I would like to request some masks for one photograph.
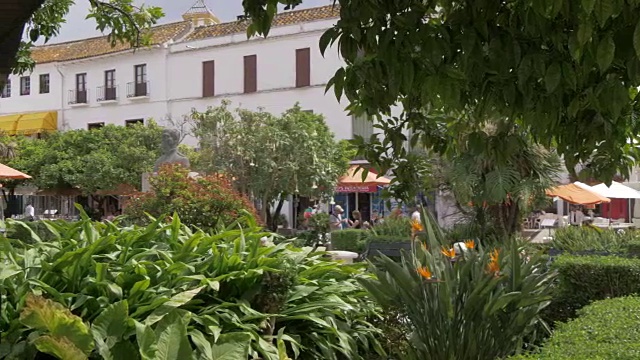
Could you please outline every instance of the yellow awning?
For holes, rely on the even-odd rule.
[[[23,114],[19,117],[15,130],[15,133],[28,136],[31,135],[44,132],[57,131],[57,112],[46,112]]]
[[[17,122],[21,115],[19,114],[15,114],[17,115],[12,115],[0,116],[0,132],[10,135],[14,135],[16,130]]]

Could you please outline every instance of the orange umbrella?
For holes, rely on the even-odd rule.
[[[30,176],[10,167],[0,163],[0,179],[29,179],[32,177]]]
[[[553,197],[558,197],[573,204],[590,205],[604,203],[609,203],[611,200],[595,192],[572,183],[572,184],[558,186],[550,189],[546,190],[546,195]]]
[[[390,184],[391,180],[383,176],[379,176],[374,172],[370,170],[368,171],[367,175],[363,181],[362,177],[364,169],[357,165],[352,165],[348,170],[346,175],[342,176],[338,181],[338,186],[351,186],[355,185],[360,186],[381,186]]]

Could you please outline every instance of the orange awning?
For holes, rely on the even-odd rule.
[[[32,177],[30,176],[10,167],[0,163],[0,179],[29,179]]]
[[[366,177],[363,182],[362,174],[363,176],[363,169],[358,165],[352,165],[347,172],[347,174],[341,177],[338,181],[338,186],[351,186],[355,185],[360,186],[378,186],[389,185],[391,181],[390,179],[383,176],[379,176],[374,171],[369,170]]]
[[[590,205],[604,203],[609,203],[611,200],[596,193],[572,183],[572,184],[558,186],[545,191],[547,195],[553,197],[558,197],[573,204]]]

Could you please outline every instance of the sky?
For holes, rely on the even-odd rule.
[[[91,19],[85,20],[89,7],[89,0],[75,0],[76,4],[71,9],[66,19],[66,23],[62,26],[59,36],[49,42],[52,43],[74,40],[101,35],[95,28],[95,22]],[[181,15],[189,9],[194,4],[196,0],[140,0],[136,2],[152,6],[158,6],[164,9],[165,16],[159,23],[173,22],[181,20]],[[235,20],[237,16],[243,14],[242,4],[242,0],[205,0],[206,4],[217,16],[221,21],[226,22]],[[328,5],[333,3],[333,0],[304,0],[302,5],[295,9]]]

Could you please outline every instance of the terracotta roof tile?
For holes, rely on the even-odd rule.
[[[272,27],[284,26],[301,23],[329,19],[339,17],[339,6],[328,5],[330,6],[317,7],[306,9],[289,11],[276,15],[273,21]],[[223,36],[238,33],[242,33],[246,32],[249,22],[245,20],[218,24],[208,26],[198,27],[185,38],[185,41],[201,40],[207,38]]]
[[[131,49],[129,44],[118,44],[113,48],[105,36],[92,38],[35,47],[32,51],[32,57],[37,64],[61,61],[68,61],[110,54]],[[170,40],[183,36],[190,28],[190,23],[185,21],[155,26],[150,29],[151,35],[151,45],[162,44]]]

